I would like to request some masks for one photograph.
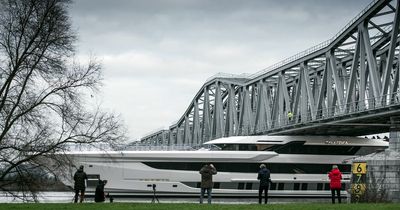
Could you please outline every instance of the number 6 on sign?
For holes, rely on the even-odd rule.
[[[362,163],[353,163],[352,172],[354,174],[366,174],[366,163],[364,162]]]

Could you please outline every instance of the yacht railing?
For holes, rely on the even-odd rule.
[[[196,150],[190,145],[185,144],[181,145],[158,145],[142,144],[138,144],[136,145],[130,145],[124,148],[123,149],[123,150],[128,151],[189,151]]]

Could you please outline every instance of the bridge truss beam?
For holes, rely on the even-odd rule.
[[[230,75],[219,74],[208,80],[198,92],[180,119],[168,129],[168,144],[187,144],[198,145],[216,138],[239,135],[279,134],[358,135],[365,135],[379,131],[385,131],[385,129],[368,127],[368,123],[376,122],[385,124],[389,115],[400,114],[399,87],[400,74],[399,55],[399,32],[400,20],[399,7],[400,1],[376,0],[369,5],[339,33],[330,40],[285,60],[266,70],[250,76]],[[159,134],[155,133],[142,138],[142,142],[148,142]],[[287,113],[292,111],[293,117],[289,119]],[[354,125],[350,129],[347,123]],[[348,126],[341,126],[344,122]]]

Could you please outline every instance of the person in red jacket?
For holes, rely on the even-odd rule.
[[[333,165],[332,170],[329,172],[330,186],[332,198],[332,202],[334,205],[335,201],[335,192],[336,192],[339,204],[340,202],[341,204],[341,198],[340,194],[341,188],[341,183],[342,175],[337,165]]]

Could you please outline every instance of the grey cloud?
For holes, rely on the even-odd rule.
[[[345,16],[348,11],[353,11],[346,15],[351,17],[355,15],[354,10],[358,12],[359,3],[357,9],[350,7],[356,5],[354,0],[351,5],[343,1],[323,1],[318,4],[312,1],[91,1],[76,1],[72,9],[72,13],[75,21],[80,27],[80,33],[95,40],[108,38],[114,41],[116,46],[130,46],[122,44],[133,43],[150,50],[158,49],[151,42],[160,43],[166,36],[186,40],[208,40],[231,39],[239,41],[246,41],[268,39],[268,35],[273,35],[293,32],[298,23],[303,25],[301,27],[306,28],[308,24],[315,26],[326,24],[327,19],[333,28],[336,20],[342,25],[346,23],[341,19],[350,20]],[[119,36],[113,39],[115,35],[127,35],[127,38],[121,40]],[[333,8],[331,12],[322,12],[327,8]],[[347,5],[339,9],[338,5]]]
[[[106,106],[122,114],[133,136],[139,136],[158,127],[168,126],[170,122],[177,120],[186,108],[205,80],[218,72],[235,73],[254,73],[276,62],[330,38],[367,5],[371,0],[309,0],[305,1],[283,0],[195,0],[76,0],[71,7],[72,25],[78,29],[79,39],[79,54],[86,54],[92,52],[103,60],[105,81],[103,98]]]

